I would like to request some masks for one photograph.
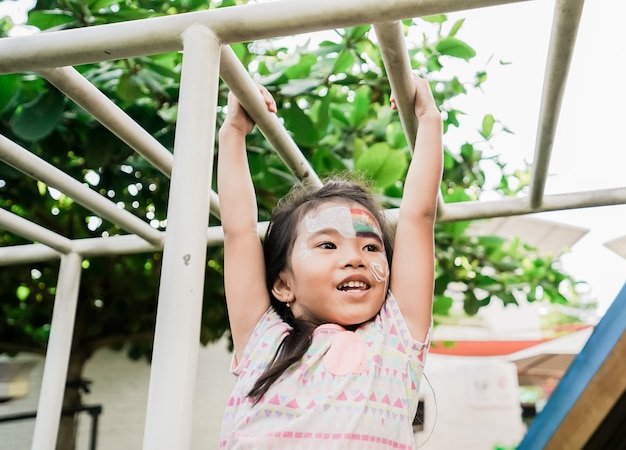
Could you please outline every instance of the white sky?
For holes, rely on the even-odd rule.
[[[622,0],[602,0],[585,3],[556,136],[553,148],[546,194],[552,194],[610,188],[625,187],[626,146],[622,131],[626,125],[626,90],[622,81],[626,78],[626,62],[622,53],[626,38],[626,31],[619,22],[626,16],[626,3]],[[495,151],[513,166],[525,160],[532,163],[542,86],[553,14],[554,2],[536,1],[455,13],[448,17],[467,18],[457,37],[467,41],[478,52],[474,63],[483,68],[490,55],[496,56],[487,67],[488,81],[484,87],[484,94],[469,99],[464,109],[476,122],[477,129],[484,114],[490,112],[516,133],[502,135]],[[563,257],[564,269],[578,278],[590,282],[593,294],[600,300],[600,313],[604,313],[626,280],[626,261],[605,247],[604,242],[626,235],[626,205],[541,213],[541,218],[591,229],[589,233],[574,246],[571,252]],[[499,60],[511,62],[503,66],[494,63]]]
[[[626,16],[626,3],[622,0],[586,1],[554,145],[546,193],[551,194],[626,186],[623,169],[626,165],[626,145],[620,135],[626,124],[626,91],[622,80],[626,79],[626,62],[621,51],[626,39],[626,31],[619,22]],[[469,96],[459,107],[469,115],[462,119],[479,127],[484,113],[491,113],[516,134],[503,134],[496,142],[495,151],[512,166],[521,166],[523,161],[532,161],[539,108],[554,6],[554,1],[533,1],[448,14],[451,19],[466,18],[465,23],[457,36],[471,44],[478,53],[471,63],[480,68],[486,68],[489,77],[482,93]],[[563,258],[564,270],[591,284],[593,294],[600,300],[600,314],[606,310],[626,280],[626,261],[602,245],[608,241],[626,235],[626,205],[538,214],[541,218],[591,229],[589,233]],[[16,22],[24,21],[31,0],[8,1],[0,1],[0,15],[11,14]],[[496,64],[499,60],[510,62],[507,66]]]

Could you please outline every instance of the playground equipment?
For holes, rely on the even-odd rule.
[[[189,448],[192,404],[194,390],[206,244],[217,245],[224,239],[220,227],[206,228],[209,212],[219,217],[219,198],[211,189],[214,130],[204,124],[215,123],[218,83],[220,76],[236,94],[285,163],[297,177],[321,181],[276,117],[268,113],[253,81],[228,45],[232,43],[373,23],[393,91],[397,93],[399,113],[408,142],[413,142],[417,127],[411,105],[412,77],[400,19],[512,3],[516,0],[388,0],[330,0],[306,1],[284,0],[33,35],[0,40],[0,73],[36,71],[171,179],[166,234],[159,231],[4,136],[0,136],[0,159],[28,176],[38,179],[128,232],[125,236],[75,240],[51,231],[6,210],[0,210],[0,226],[37,244],[0,248],[0,265],[55,259],[61,260],[55,303],[32,449],[54,449],[60,414],[80,279],[82,258],[163,250],[163,270],[159,298],[144,443],[144,449]],[[583,0],[557,0],[554,12],[529,195],[525,198],[445,204],[440,200],[438,222],[444,222],[526,214],[543,211],[626,204],[626,188],[551,195],[544,195],[550,157],[583,5]],[[184,54],[174,156],[73,68],[81,64],[168,52],[181,50]],[[267,224],[259,223],[259,234]]]

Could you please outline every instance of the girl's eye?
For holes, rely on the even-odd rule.
[[[332,249],[336,249],[336,245],[330,242],[324,242],[318,245],[318,247],[322,249],[326,249],[328,250]]]
[[[381,247],[375,244],[369,244],[365,246],[364,249],[369,252],[377,252],[381,251]]]

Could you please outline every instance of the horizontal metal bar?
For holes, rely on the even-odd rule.
[[[527,197],[521,198],[507,198],[495,201],[472,201],[446,204],[437,220],[438,223],[483,219],[494,217],[504,217],[552,211],[619,205],[626,203],[626,188],[609,189],[565,194],[547,195],[544,202],[539,208],[531,208]],[[134,235],[73,240],[75,251],[85,257],[142,253],[162,250],[162,246],[152,245]],[[27,244],[0,248],[0,266],[36,261],[49,260],[59,256],[54,250],[40,244]],[[223,231],[221,227],[216,226],[207,228],[207,243],[209,247],[223,245]],[[397,221],[399,209],[386,210],[386,216],[391,223]],[[258,236],[264,236],[268,226],[268,222],[260,222],[257,226]]]
[[[61,67],[63,68],[44,69],[38,72],[58,89],[79,106],[89,113],[104,126],[169,178],[171,174],[173,162],[173,154],[83,76],[78,71],[71,67]],[[211,211],[219,219],[219,199],[215,191],[210,191]]]
[[[67,30],[0,39],[0,73],[12,73],[74,65],[182,50],[182,32],[192,25],[199,24],[211,29],[224,44],[262,39],[372,23],[377,23],[435,14],[520,2],[525,0],[388,0],[384,1],[376,0],[283,0],[223,8]]]
[[[164,232],[160,232],[162,236],[161,244],[153,244],[133,234],[91,238],[86,238],[73,240],[74,251],[85,258],[104,256],[158,252],[163,251]],[[26,244],[0,247],[0,267],[4,266],[57,259],[62,255],[50,247],[40,244]],[[223,229],[219,226],[207,227],[207,246],[211,247],[223,245]],[[263,222],[258,225],[259,236],[264,236],[267,226],[267,222]]]
[[[268,141],[274,148],[292,173],[302,180],[309,179],[319,186],[323,185],[316,173],[275,114],[269,112],[263,98],[254,82],[233,51],[229,46],[224,46],[221,53],[221,77],[237,97],[246,111],[255,122]]]
[[[0,267],[37,262],[51,261],[60,259],[62,254],[48,246],[36,243],[37,244],[28,244],[0,247]],[[136,239],[140,239],[134,235]]]
[[[103,409],[101,405],[90,406],[84,405],[85,406],[70,407],[66,407],[62,409],[61,416],[74,416],[76,413],[85,412],[92,416],[97,416],[102,413],[102,409]],[[5,415],[0,417],[0,423],[4,423],[11,422],[27,420],[36,418],[37,411],[30,412]]]
[[[533,208],[541,205],[547,179],[550,159],[566,85],[571,61],[573,56],[577,33],[582,14],[584,0],[557,0],[555,4],[554,16],[544,79],[543,91],[538,122],[534,161],[531,174],[529,198],[530,204]]]
[[[1,208],[0,209],[0,226],[15,234],[33,241],[42,243],[56,250],[61,253],[66,254],[72,252],[73,248],[73,244],[71,240],[33,222],[20,216]]]
[[[605,206],[619,205],[626,203],[626,188],[616,188],[561,194],[546,195],[541,205],[536,207],[532,207],[528,197],[518,198],[509,198],[493,201],[479,201],[463,202],[446,204],[437,220],[439,222],[449,222],[480,219],[495,217],[504,217],[542,212]]]
[[[125,210],[120,208],[112,202],[52,165],[0,134],[0,159],[13,167],[29,176],[39,180],[67,195],[73,200],[126,230],[136,234],[153,243],[160,243],[161,239],[160,233],[142,220]]]

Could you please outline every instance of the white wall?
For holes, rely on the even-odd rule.
[[[136,450],[142,447],[146,405],[150,372],[150,367],[145,361],[131,361],[122,353],[101,349],[88,363],[83,377],[92,381],[90,394],[84,396],[84,403],[91,405],[101,404],[103,409],[98,426],[98,450]],[[235,380],[229,373],[230,357],[224,341],[209,346],[201,348],[198,367],[197,393],[194,415],[192,450],[211,450],[219,448],[219,432],[223,410]],[[0,450],[26,450],[30,448],[34,424],[34,419],[6,424],[0,424]],[[43,368],[43,359],[30,374],[30,394],[22,399],[0,405],[0,416],[36,411]],[[89,449],[91,417],[81,412],[80,418],[77,450]]]
[[[497,445],[513,446],[519,443],[525,431],[521,416],[521,409],[519,401],[517,372],[515,364],[496,358],[444,356],[432,354],[427,358],[425,374],[427,379],[422,382],[421,393],[425,400],[425,430],[417,435],[418,448],[425,450],[493,450]]]

